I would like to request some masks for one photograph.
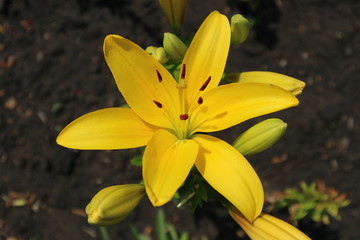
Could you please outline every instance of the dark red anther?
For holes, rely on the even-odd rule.
[[[158,79],[159,82],[163,82],[161,81],[163,80],[161,75],[159,71],[157,69],[156,71]]]
[[[189,116],[187,115],[189,114],[180,114],[180,120],[187,120]]]
[[[208,85],[211,80],[211,76],[208,77],[208,78],[204,83],[199,90],[200,91],[204,91]]]
[[[162,104],[161,103],[154,100],[153,102],[155,103],[158,108],[162,108]]]
[[[182,66],[181,79],[184,79],[186,74],[186,64],[183,64]]]
[[[199,97],[198,100],[198,104],[202,104],[203,102],[203,101],[202,97]]]

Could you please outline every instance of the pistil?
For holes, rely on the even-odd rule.
[[[179,117],[180,121],[178,127],[179,127],[178,132],[178,137],[181,139],[185,139],[187,136],[187,131],[188,123],[187,118],[188,120],[189,116],[186,112],[185,99],[185,90],[187,86],[186,85],[185,79],[186,73],[186,65],[184,64],[183,63],[182,70],[179,81],[176,86],[179,91],[180,114]]]

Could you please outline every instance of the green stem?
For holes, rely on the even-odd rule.
[[[100,233],[103,240],[111,240],[108,232],[106,227],[102,226],[100,228],[99,226]]]
[[[167,240],[166,231],[165,220],[165,216],[164,211],[160,208],[158,211],[156,218],[156,229],[158,240]]]

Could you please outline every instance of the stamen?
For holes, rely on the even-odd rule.
[[[181,79],[184,79],[185,78],[186,70],[186,64],[183,64],[182,66]]]
[[[162,104],[161,103],[154,100],[153,101],[156,105],[158,108],[162,108]]]
[[[180,114],[180,120],[187,120],[189,116],[187,115],[189,114]]]
[[[163,80],[161,75],[159,71],[157,69],[156,71],[158,79],[159,82],[163,82],[161,81]]]
[[[202,97],[199,97],[198,100],[198,104],[202,104],[203,102],[203,101]]]
[[[211,76],[208,77],[208,78],[204,83],[199,90],[200,91],[204,91],[208,85],[211,80]]]

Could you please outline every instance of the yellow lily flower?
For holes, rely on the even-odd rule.
[[[243,156],[232,146],[217,138],[196,132],[211,132],[225,129],[251,118],[297,105],[298,101],[293,95],[278,87],[267,84],[251,83],[235,83],[218,86],[224,70],[230,44],[230,27],[227,17],[214,10],[206,19],[197,32],[183,60],[178,83],[172,76],[159,62],[134,43],[120,36],[112,35],[107,36],[104,43],[104,53],[107,64],[111,70],[119,89],[130,108],[111,108],[99,110],[85,115],[70,123],[59,135],[57,139],[58,144],[69,148],[82,149],[121,149],[138,147],[147,145],[143,158],[143,176],[147,194],[154,206],[160,206],[170,201],[187,176],[194,164],[209,184],[226,198],[235,206],[251,221],[261,213],[264,197],[262,185],[255,171]]]
[[[252,223],[247,220],[240,212],[235,209],[230,209],[229,213],[234,220],[238,223],[249,236],[253,240],[285,240],[283,239],[290,240],[310,240],[310,238],[302,232],[290,224],[282,220],[267,214],[261,213]]]

